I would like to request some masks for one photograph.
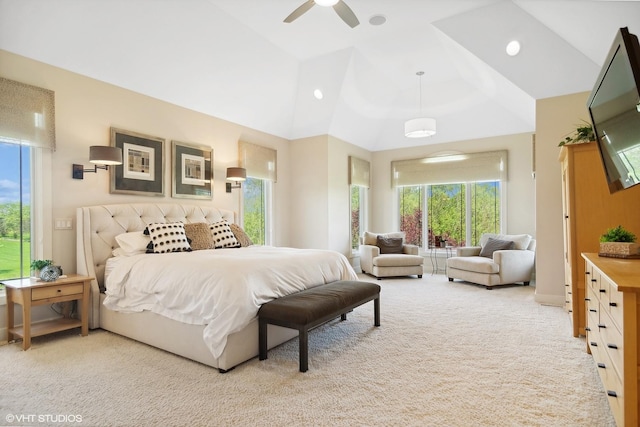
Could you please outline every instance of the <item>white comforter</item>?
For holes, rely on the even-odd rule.
[[[144,254],[127,257],[110,258],[107,265],[105,306],[110,309],[123,312],[137,312],[149,310],[172,319],[191,324],[206,324],[203,339],[217,359],[224,349],[229,335],[244,328],[255,317],[260,306],[273,299],[311,287],[339,280],[357,280],[357,276],[345,256],[335,251],[252,246],[247,248],[205,250],[179,253],[159,254]]]

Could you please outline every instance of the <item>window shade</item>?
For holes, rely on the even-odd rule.
[[[349,185],[354,185],[369,188],[370,186],[370,164],[368,161],[361,159],[355,157],[349,156]]]
[[[478,153],[461,154],[395,161],[391,161],[391,187],[428,184],[442,184],[489,181],[506,181],[507,175],[507,150]]]
[[[242,141],[238,141],[240,167],[247,169],[247,176],[277,182],[277,150]]]
[[[55,118],[54,95],[53,91],[29,85],[0,77],[0,137],[4,142],[44,148],[55,150]]]

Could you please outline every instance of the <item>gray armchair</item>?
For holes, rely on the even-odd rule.
[[[374,276],[379,280],[384,277],[390,277],[412,275],[416,275],[420,279],[423,274],[423,268],[424,258],[419,255],[419,246],[404,244],[404,233],[400,232],[381,234],[365,232],[362,238],[362,243],[359,248],[361,269],[363,273],[369,274]]]

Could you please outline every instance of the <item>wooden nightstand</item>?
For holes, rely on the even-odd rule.
[[[88,317],[90,285],[92,278],[90,277],[72,274],[52,282],[46,282],[31,278],[2,281],[6,288],[8,339],[9,343],[19,337],[23,338],[23,349],[27,350],[31,344],[31,337],[44,335],[69,329],[80,327],[82,336],[88,335]],[[31,307],[41,305],[70,301],[79,300],[80,319],[64,317],[58,319],[31,324]],[[14,327],[14,304],[22,305],[23,323],[22,327]]]

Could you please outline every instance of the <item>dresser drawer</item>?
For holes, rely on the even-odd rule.
[[[610,289],[608,295],[608,304],[606,310],[611,316],[611,318],[621,332],[622,332],[623,320],[623,294],[617,290],[616,286],[610,285]]]
[[[592,290],[596,293],[599,293],[600,287],[600,273],[594,268],[588,269],[588,273],[585,277],[586,282],[585,283],[585,287]]]
[[[83,293],[83,284],[70,284],[72,285],[51,286],[45,287],[41,287],[32,289],[31,300],[34,301],[58,297],[64,296],[75,295],[77,294],[80,295]]]
[[[602,351],[606,352],[614,367],[619,376],[623,378],[623,355],[624,346],[621,331],[616,327],[608,313],[604,309],[600,314],[599,341],[601,343]]]

